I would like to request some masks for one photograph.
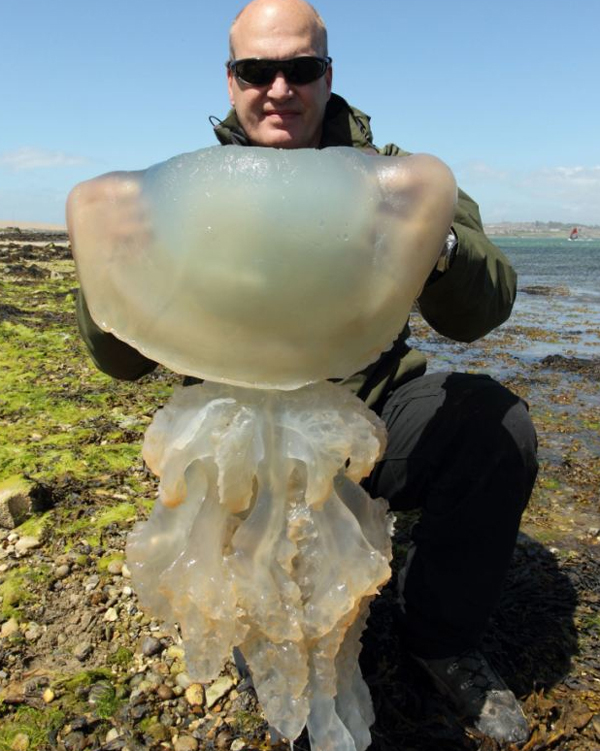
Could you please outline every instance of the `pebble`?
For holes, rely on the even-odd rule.
[[[144,638],[141,645],[141,649],[142,653],[146,656],[152,656],[157,654],[163,650],[163,646],[159,640],[151,636],[149,636]]]
[[[42,698],[45,703],[48,704],[52,702],[56,696],[54,691],[50,688],[46,688],[42,695]]]
[[[115,559],[110,562],[107,567],[107,571],[111,574],[116,575],[121,575],[124,564],[123,560],[119,559]]]
[[[32,536],[24,536],[19,539],[15,544],[15,552],[21,555],[26,553],[29,551],[39,547],[41,544],[40,539]]]
[[[67,577],[71,572],[71,568],[69,564],[64,564],[57,567],[55,573],[58,579],[63,579]]]
[[[41,626],[34,622],[30,622],[27,627],[24,633],[25,639],[28,641],[35,641],[41,636],[42,630]]]
[[[176,684],[185,690],[192,684],[192,680],[190,678],[185,672],[181,672],[175,677]]]
[[[65,748],[69,751],[83,751],[87,744],[87,740],[85,734],[80,731],[73,731],[66,736],[63,741]]]
[[[204,690],[201,684],[197,683],[192,683],[185,691],[185,697],[188,703],[192,706],[203,706],[204,702]]]
[[[221,676],[209,686],[206,692],[206,704],[208,708],[212,707],[220,699],[232,689],[236,682],[229,676]]]
[[[157,689],[157,694],[160,699],[164,701],[172,699],[175,695],[173,689],[165,684],[161,684]]]
[[[84,586],[85,591],[89,593],[95,589],[98,585],[100,581],[100,577],[95,574],[89,577],[86,582]]]
[[[126,563],[123,563],[121,570],[121,575],[125,578],[131,578],[131,573]]]
[[[133,589],[129,586],[124,586],[122,590],[123,595],[127,597],[130,597],[133,593]]]
[[[106,611],[103,617],[105,621],[110,622],[114,622],[118,620],[118,614],[115,608],[113,607],[109,607]]]
[[[183,735],[178,738],[174,743],[174,751],[197,751],[199,745],[197,740],[192,736]]]
[[[30,739],[28,735],[24,733],[17,733],[13,739],[10,747],[11,751],[26,751],[29,747],[30,743]]]
[[[3,623],[0,631],[0,635],[3,639],[14,635],[19,632],[19,625],[17,620],[12,616],[9,620]]]
[[[246,744],[244,740],[240,738],[236,738],[232,743],[230,747],[230,751],[242,751],[246,748]]]
[[[117,729],[115,728],[111,728],[107,733],[105,739],[105,743],[110,743],[115,740],[119,737],[119,733]]]
[[[73,655],[80,661],[85,660],[91,653],[93,649],[92,645],[88,641],[82,642],[76,645],[73,650]],[[61,634],[58,638],[60,639]]]

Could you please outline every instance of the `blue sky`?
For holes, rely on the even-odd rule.
[[[508,0],[494,3],[475,0],[322,0],[316,3],[328,27],[334,67],[334,90],[371,115],[377,145],[393,141],[407,150],[433,153],[445,160],[456,173],[459,184],[479,201],[484,221],[557,221],[600,224],[600,42],[600,2],[593,0]],[[0,220],[63,223],[65,198],[70,188],[79,181],[112,169],[141,169],[179,153],[216,144],[207,116],[224,116],[228,109],[224,68],[229,24],[244,2],[188,0],[0,0],[1,51],[0,62]]]

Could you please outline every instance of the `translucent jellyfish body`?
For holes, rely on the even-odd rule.
[[[310,382],[348,376],[374,360],[392,342],[406,320],[411,305],[438,254],[452,216],[433,199],[449,173],[436,159],[421,155],[397,159],[367,156],[351,148],[288,150],[230,147],[213,147],[177,157],[142,172],[128,173],[132,191],[141,190],[138,210],[146,214],[147,230],[131,237],[123,226],[107,237],[114,201],[96,202],[75,231],[75,250],[80,278],[92,316],[99,325],[174,370],[209,380],[265,388],[295,388]]]
[[[69,201],[69,223],[79,277],[93,318],[102,327],[173,370],[207,379],[203,384],[178,388],[148,429],[143,448],[146,464],[160,477],[159,499],[148,521],[135,525],[126,550],[136,591],[148,613],[181,629],[189,675],[202,682],[216,678],[235,646],[243,652],[268,722],[291,740],[307,725],[313,751],[365,751],[374,717],[369,693],[360,673],[358,658],[369,602],[390,575],[390,524],[385,500],[369,498],[359,485],[385,449],[384,424],[344,387],[324,379],[347,377],[373,360],[396,338],[440,251],[452,217],[455,195],[454,179],[441,163],[425,155],[395,159],[367,156],[350,149],[282,151],[233,147],[218,147],[180,156],[139,173],[116,173],[76,188]]]

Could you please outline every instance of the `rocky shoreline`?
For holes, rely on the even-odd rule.
[[[124,555],[126,537],[135,521],[146,517],[156,496],[156,484],[139,457],[142,437],[155,409],[164,403],[178,377],[162,369],[133,384],[113,381],[95,370],[79,338],[74,319],[75,274],[65,233],[43,231],[0,232],[0,363],[4,387],[0,396],[0,496],[5,501],[0,530],[0,751],[117,751],[223,749],[230,751],[288,749],[290,745],[270,733],[252,688],[231,662],[212,684],[198,684],[187,673],[180,639],[143,614],[131,585]],[[533,733],[524,751],[597,751],[600,743],[600,532],[597,521],[597,492],[600,485],[598,359],[557,354],[525,371],[511,371],[507,355],[513,338],[540,335],[515,324],[475,352],[480,367],[506,356],[509,386],[529,401],[540,438],[542,466],[536,491],[526,515],[504,595],[484,643],[494,663],[524,703]],[[373,729],[373,750],[455,751],[496,750],[500,747],[459,722],[403,650],[394,589],[390,584],[373,606],[360,663],[374,698],[377,720]],[[399,518],[395,542],[395,570],[405,557],[411,518]],[[435,344],[436,337],[417,316],[413,323],[416,338]],[[309,751],[303,735],[294,745],[295,751]]]

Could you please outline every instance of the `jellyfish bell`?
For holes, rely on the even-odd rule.
[[[213,381],[263,388],[290,389],[328,378],[344,378],[361,369],[391,345],[406,320],[411,305],[436,260],[452,217],[455,189],[451,175],[442,163],[425,155],[397,158],[369,156],[350,148],[282,150],[228,146],[204,149],[176,157],[139,173],[121,173],[118,179],[138,191],[147,227],[136,235],[126,237],[99,232],[107,202],[93,206],[75,228],[74,250],[80,279],[92,317],[100,326],[175,371]]]

